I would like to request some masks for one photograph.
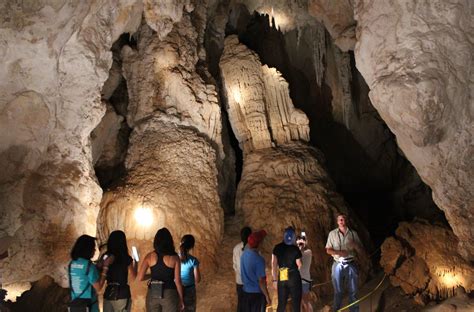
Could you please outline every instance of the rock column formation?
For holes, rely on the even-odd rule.
[[[70,248],[77,237],[82,234],[95,235],[101,191],[94,177],[89,136],[105,112],[105,107],[100,100],[100,90],[107,77],[112,61],[110,50],[113,42],[124,32],[134,32],[140,22],[141,2],[124,1],[51,1],[17,2],[5,1],[1,2],[0,58],[0,159],[0,236],[13,236],[8,258],[0,262],[1,282],[6,289],[21,291],[28,287],[28,283],[48,274],[64,287],[68,285],[66,271]],[[24,283],[18,286],[10,283]]]
[[[193,234],[196,239],[195,255],[200,259],[201,269],[205,272],[212,271],[217,262],[217,250],[223,234],[223,213],[218,194],[218,162],[223,153],[221,138],[221,116],[216,92],[213,85],[206,85],[196,71],[200,44],[199,36],[200,30],[196,23],[200,12],[184,12],[180,22],[175,23],[168,35],[162,38],[144,23],[138,34],[137,49],[127,46],[122,49],[123,71],[129,92],[127,121],[132,130],[129,147],[125,162],[127,174],[122,183],[104,194],[98,224],[99,240],[104,241],[112,230],[124,230],[131,243],[136,245],[143,256],[153,249],[153,238],[159,228],[166,227],[172,232],[177,247],[182,234]],[[132,287],[136,296],[135,310],[144,308],[145,283]]]
[[[308,119],[304,113],[294,107],[288,92],[288,84],[275,69],[262,66],[257,55],[238,42],[236,35],[226,38],[224,51],[220,62],[221,74],[227,97],[227,108],[231,125],[244,153],[242,178],[239,184],[236,199],[236,212],[242,215],[245,223],[256,229],[265,229],[269,234],[264,247],[265,252],[270,252],[274,244],[281,241],[284,228],[292,224],[298,231],[307,231],[310,247],[313,251],[315,279],[322,280],[329,278],[330,274],[327,265],[328,258],[324,249],[328,232],[334,227],[334,214],[338,211],[348,212],[341,196],[334,192],[331,180],[323,168],[323,158],[321,153],[306,143],[309,139]],[[356,222],[355,227],[362,230]]]

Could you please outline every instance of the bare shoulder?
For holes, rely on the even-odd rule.
[[[157,260],[157,254],[153,251],[151,252],[149,252],[145,257],[144,261],[147,261],[149,263],[158,261]]]

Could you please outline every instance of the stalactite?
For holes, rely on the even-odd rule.
[[[320,88],[324,79],[325,67],[324,61],[326,48],[326,39],[324,26],[317,24],[318,25],[311,28],[312,48],[312,52],[314,68],[316,79],[317,84]]]
[[[342,114],[342,119],[344,124],[346,128],[350,129],[351,123],[351,117],[354,116],[354,108],[352,97],[351,87],[352,81],[352,77],[350,61],[350,55],[346,52],[342,52],[338,47],[334,47],[336,61],[339,81],[341,86],[342,90],[340,91],[342,96],[341,98]]]

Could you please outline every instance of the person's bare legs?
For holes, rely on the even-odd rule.
[[[301,301],[302,308],[302,312],[313,312],[312,303],[311,305],[310,298],[310,292],[309,292],[302,294],[302,303]]]

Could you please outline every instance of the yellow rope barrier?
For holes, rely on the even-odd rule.
[[[343,311],[363,301],[369,297],[379,289],[385,279],[387,275],[385,273],[382,279],[376,287],[370,292],[366,295],[356,301],[355,301],[348,305],[338,310],[337,312]]]

